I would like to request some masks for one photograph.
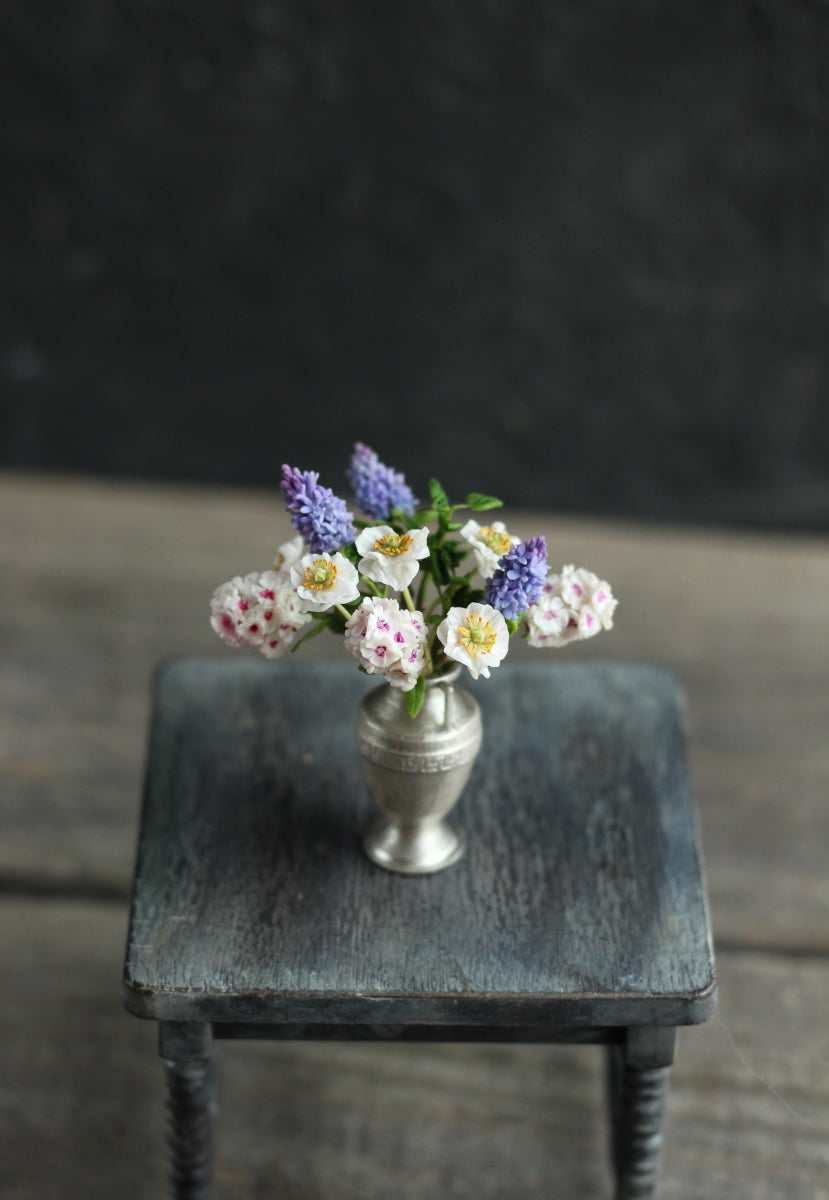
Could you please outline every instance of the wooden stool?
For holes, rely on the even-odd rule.
[[[212,1105],[211,1049],[215,1038],[266,1038],[603,1043],[607,1046],[613,1158],[619,1200],[655,1196],[662,1122],[676,1026],[706,1021],[715,1006],[713,951],[683,745],[681,698],[673,675],[652,666],[551,664],[502,666],[489,681],[470,685],[483,708],[484,744],[456,816],[469,835],[466,856],[441,874],[415,877],[387,873],[363,858],[358,837],[374,814],[352,736],[358,698],[375,684],[351,665],[192,658],[168,664],[159,677],[125,964],[125,1004],[133,1014],[158,1021],[167,1082],[172,1195],[193,1198],[209,1195]]]

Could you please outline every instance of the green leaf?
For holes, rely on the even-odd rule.
[[[444,556],[444,559],[453,572],[470,551],[468,546],[462,546],[457,541],[444,542],[439,548],[439,552]]]
[[[510,619],[506,618],[505,621],[510,635],[513,635],[517,630],[519,626],[519,622],[515,620]]]
[[[464,543],[459,543],[455,541],[443,542],[443,548],[446,549],[451,556],[451,560],[455,569],[459,567],[463,560],[468,557],[471,552],[471,547]]]
[[[460,522],[453,522],[451,521],[446,524],[447,531],[451,532],[455,532],[462,528],[464,523]]]
[[[439,511],[450,511],[450,506],[448,497],[442,486],[437,479],[431,478],[429,484],[430,495],[434,508]]]
[[[425,679],[421,674],[413,688],[404,693],[405,702],[410,716],[414,719],[418,714],[423,704],[425,696]]]
[[[314,625],[297,640],[291,648],[291,653],[295,652],[303,642],[307,641],[321,633],[330,626],[327,620],[324,622],[320,622]],[[329,615],[325,614],[326,618]]]
[[[345,620],[342,615],[336,609],[332,609],[328,614],[329,618],[329,626],[334,633],[343,634],[345,630]]]
[[[392,508],[390,515],[390,519],[399,523],[406,529],[413,529],[418,527],[417,521],[398,508]]]
[[[424,508],[417,511],[414,515],[414,520],[418,527],[429,523],[437,518],[438,514],[436,508]]]
[[[340,552],[344,557],[355,565],[359,562],[361,557],[354,544],[350,543],[342,548]]]
[[[498,498],[484,494],[473,492],[467,496],[465,505],[475,511],[483,511],[504,506],[503,502]]]
[[[478,603],[483,603],[485,594],[484,589],[472,589],[469,594],[467,601],[467,604]]]
[[[468,605],[469,601],[468,597],[471,591],[469,580],[463,577],[454,576],[451,581],[448,596],[453,606],[464,608]]]
[[[454,568],[453,560],[451,554],[446,546],[443,545],[437,548],[437,562],[441,585],[448,585]]]

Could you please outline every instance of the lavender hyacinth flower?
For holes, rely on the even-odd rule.
[[[499,559],[497,568],[486,584],[484,598],[485,602],[500,611],[507,620],[516,620],[540,598],[547,574],[547,551],[545,538],[540,536],[515,545]]]
[[[416,500],[403,475],[382,463],[376,453],[368,446],[358,442],[354,448],[347,477],[355,493],[359,508],[375,521],[387,521],[394,507],[409,515],[413,514],[416,506]]]
[[[338,550],[356,537],[356,529],[352,522],[352,513],[347,510],[345,503],[329,489],[318,485],[318,472],[311,471],[303,472],[283,464],[281,490],[294,527],[304,538],[313,554],[328,554]]]

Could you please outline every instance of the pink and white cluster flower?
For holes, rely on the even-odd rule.
[[[618,602],[613,595],[610,585],[588,570],[568,565],[563,568],[561,574],[549,573],[540,600],[529,608],[522,618],[522,630],[530,646],[537,648],[560,647],[577,640],[584,640],[613,627],[613,615]]]
[[[422,672],[427,638],[427,629],[422,613],[402,609],[396,600],[378,597],[365,597],[346,624],[344,639],[345,647],[369,674],[383,674],[388,683],[404,691],[411,690]]]
[[[212,596],[210,624],[221,639],[234,648],[249,647],[257,650],[269,659],[279,658],[291,648],[301,627],[311,619],[301,611],[299,598],[286,573],[281,571],[253,572],[243,577],[238,576],[218,587]]]

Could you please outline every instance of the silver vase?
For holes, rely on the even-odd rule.
[[[370,860],[389,870],[412,875],[436,872],[459,860],[465,849],[465,835],[444,819],[461,795],[481,744],[482,728],[479,704],[470,694],[455,685],[460,671],[459,667],[442,676],[427,680],[424,703],[416,719],[410,718],[402,691],[386,684],[370,692],[360,703],[356,728],[356,738],[369,788],[385,815],[364,836],[363,847]]]

